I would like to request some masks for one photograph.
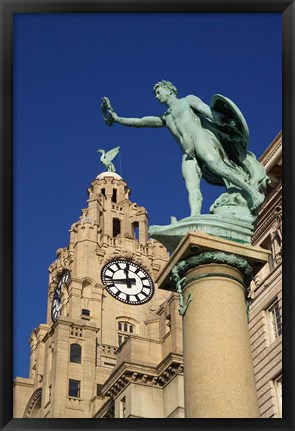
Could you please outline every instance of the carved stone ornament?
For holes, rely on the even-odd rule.
[[[226,264],[230,266],[234,267],[240,271],[244,275],[246,284],[250,283],[252,276],[252,268],[248,261],[242,257],[238,255],[224,252],[216,251],[207,251],[191,257],[178,263],[173,269],[171,278],[176,277],[177,279],[185,274],[188,270],[196,267],[202,265],[214,263],[217,264]]]
[[[183,293],[186,285],[193,281],[203,278],[214,276],[224,277],[233,279],[240,284],[244,291],[245,297],[249,298],[249,287],[252,276],[252,267],[247,261],[247,260],[238,255],[223,252],[213,251],[208,251],[179,262],[172,270],[171,280],[174,282],[176,291],[179,297],[179,314],[183,317],[185,314],[190,303],[193,299],[193,295],[191,292],[186,299],[186,303]],[[211,274],[202,274],[198,276],[189,278],[183,277],[187,271],[201,265],[212,264],[212,263],[219,264],[226,264],[236,268],[244,275],[245,284],[235,277],[231,276],[228,274],[219,273]],[[247,299],[246,303],[247,314],[249,318],[249,300]]]

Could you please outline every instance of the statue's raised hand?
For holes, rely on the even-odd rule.
[[[114,111],[111,105],[110,101],[107,97],[103,97],[102,100],[102,104],[101,104],[104,122],[109,126],[112,126],[113,122],[115,122],[118,118],[117,114]]]

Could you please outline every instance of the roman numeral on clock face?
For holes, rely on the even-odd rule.
[[[145,286],[142,290],[142,294],[147,296],[151,291],[151,289],[146,287]]]
[[[116,272],[113,268],[109,267],[108,266],[107,271],[111,272],[111,274],[114,274]]]

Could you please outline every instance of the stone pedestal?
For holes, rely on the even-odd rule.
[[[258,418],[259,414],[248,327],[246,303],[247,286],[250,280],[252,269],[254,274],[267,260],[268,252],[258,247],[236,243],[201,233],[194,232],[187,235],[175,251],[157,281],[162,288],[178,290],[180,302],[180,312],[183,316],[183,337],[185,409],[187,418]]]

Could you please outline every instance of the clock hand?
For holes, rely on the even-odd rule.
[[[132,283],[132,284],[136,283],[136,279],[134,278],[125,278],[123,279],[113,279],[113,281],[114,283],[119,282],[130,284]]]
[[[125,273],[127,278],[128,278],[129,268],[129,264],[127,261],[126,266],[123,271],[125,272],[123,273]]]
[[[129,272],[129,262],[126,262],[126,266],[125,266],[124,270],[123,270],[126,275],[126,280],[127,288],[131,288],[131,278],[130,280],[128,276]]]
[[[129,273],[128,268],[127,266],[126,266],[123,271],[124,271],[124,273],[126,276],[126,280],[125,280],[127,287],[127,288],[131,288],[131,283],[128,277],[128,271]]]

